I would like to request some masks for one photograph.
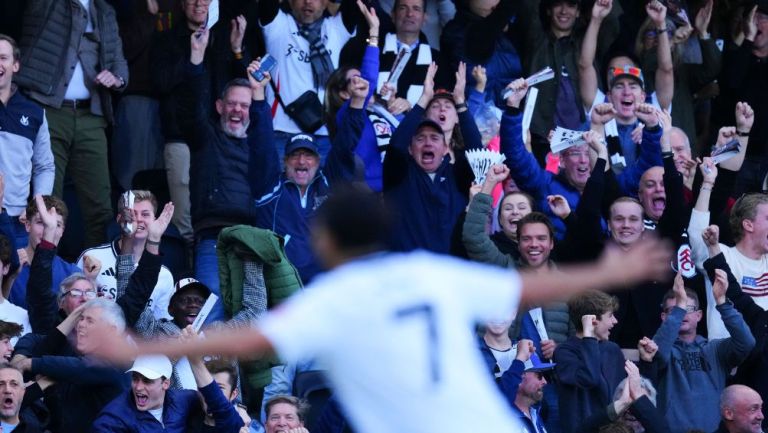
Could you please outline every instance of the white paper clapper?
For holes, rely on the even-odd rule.
[[[535,106],[538,94],[538,88],[530,88],[526,98],[526,102],[523,114],[522,127],[522,141],[525,142],[527,137],[527,133],[530,128],[530,125],[532,120],[532,116]]]
[[[487,172],[492,165],[502,163],[506,157],[498,152],[486,149],[472,149],[464,152],[475,176],[475,184],[482,185],[485,180]]]
[[[181,357],[176,363],[174,367],[177,376],[180,382],[180,386],[185,389],[197,390],[197,385],[187,357]],[[218,296],[214,294],[210,294],[194,321],[192,325],[195,332],[199,333],[206,319],[210,314],[215,304],[218,300]]]
[[[555,76],[554,70],[549,67],[543,69],[526,78],[526,82],[529,87],[533,86],[540,83],[554,78]]]
[[[526,82],[529,88],[535,85],[553,78],[555,76],[554,72],[549,66],[543,69],[526,78]],[[510,96],[512,89],[508,88],[503,91],[502,96],[502,100],[506,100]],[[530,95],[530,89],[529,92]]]
[[[560,127],[556,127],[555,131],[550,141],[550,145],[552,153],[558,153],[571,147],[586,144],[583,138],[583,131],[576,131]]]
[[[527,312],[530,314],[538,333],[541,340],[548,340],[549,338],[548,333],[544,325],[542,309],[537,307],[532,309]]]
[[[391,69],[390,73],[385,83],[392,85],[396,90],[399,78],[408,62],[412,54],[412,53],[409,47],[404,45],[400,49]],[[391,92],[382,99],[389,100],[393,96]]]
[[[714,164],[718,164],[727,160],[734,157],[739,154],[740,148],[740,144],[737,139],[733,139],[724,145],[713,149],[711,153],[711,157]]]
[[[211,293],[208,297],[206,301],[193,322],[192,326],[196,332],[200,332],[203,324],[207,318],[210,314],[215,304],[219,299],[217,295]]]
[[[219,0],[212,0],[208,8],[208,14],[205,28],[209,29],[218,22],[219,18]]]

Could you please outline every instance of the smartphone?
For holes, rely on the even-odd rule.
[[[260,68],[252,73],[252,76],[258,81],[262,81],[265,77],[264,73],[266,72],[272,75],[277,65],[276,59],[269,54],[265,54],[262,58],[260,64]]]

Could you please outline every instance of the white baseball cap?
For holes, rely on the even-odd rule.
[[[127,372],[137,372],[148,379],[153,380],[163,377],[170,379],[172,374],[173,368],[171,361],[166,356],[158,355],[144,355],[137,357],[132,366]]]

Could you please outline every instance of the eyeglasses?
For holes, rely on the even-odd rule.
[[[85,291],[77,289],[73,289],[64,293],[65,297],[67,295],[75,298],[79,298],[83,297],[86,299],[95,299],[97,296],[97,292],[94,290],[89,290]]]
[[[693,305],[687,305],[684,309],[686,310],[686,314],[687,314],[695,312],[699,310],[697,306]],[[674,308],[674,306],[666,308],[665,307],[664,311],[666,314],[670,314]]]

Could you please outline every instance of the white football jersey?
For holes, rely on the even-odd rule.
[[[328,368],[328,375],[334,390],[356,430],[367,433],[416,433],[488,431],[519,431],[509,407],[502,399],[481,356],[474,331],[476,323],[510,318],[517,307],[520,295],[520,277],[512,271],[425,252],[402,254],[374,255],[342,266],[317,278],[309,287],[263,318],[260,327],[283,361],[291,362],[314,357]]]

